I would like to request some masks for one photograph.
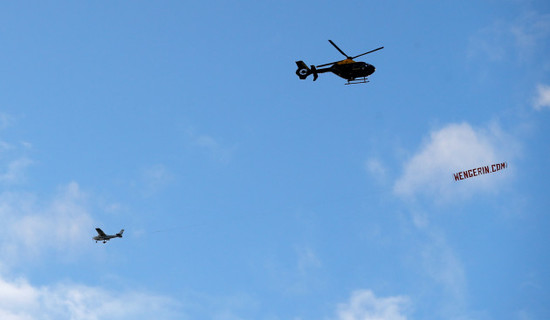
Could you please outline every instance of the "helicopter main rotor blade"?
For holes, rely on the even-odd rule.
[[[333,41],[329,40],[328,40],[337,50],[347,58],[350,59],[350,56],[349,56],[340,49]]]
[[[330,40],[328,41],[341,53],[348,59],[354,59],[361,56],[377,51],[382,49],[385,47],[380,47],[375,49],[361,54],[353,57],[348,56],[335,44]],[[318,68],[324,67],[330,65],[343,61],[344,60],[340,60],[338,61],[332,62],[319,65],[315,66]]]
[[[344,60],[341,60],[333,62],[320,65],[315,66],[318,68],[326,66],[335,64]]]
[[[361,56],[377,51],[382,49],[385,47],[379,47],[379,48],[369,51],[353,57],[350,58],[353,59],[354,59]]]

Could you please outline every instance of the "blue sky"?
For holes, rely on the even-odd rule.
[[[550,142],[550,6],[547,1],[345,1],[333,2],[181,1],[7,2],[0,4],[0,217],[5,223],[0,238],[0,319],[290,319],[294,320],[513,319],[550,319],[548,208]],[[295,60],[317,65],[343,58],[326,40],[330,39],[352,56],[384,45],[385,49],[361,58],[377,67],[367,85],[347,86],[335,75],[322,73],[317,81],[297,79]],[[454,172],[507,161],[506,170],[454,182]],[[125,228],[124,238],[100,245],[91,240],[96,226],[111,234]]]

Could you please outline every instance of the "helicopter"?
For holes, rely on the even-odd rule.
[[[352,57],[343,52],[333,41],[328,40],[340,53],[346,57],[346,59],[329,63],[318,65],[312,65],[309,67],[302,61],[296,61],[298,68],[295,72],[301,80],[306,79],[309,75],[313,74],[313,81],[317,80],[319,73],[331,72],[342,78],[346,79],[347,81],[346,85],[365,83],[369,82],[367,78],[370,75],[375,72],[375,67],[372,65],[365,62],[357,62],[352,59],[383,49],[385,47],[381,47]],[[323,67],[330,66],[331,67],[323,68]]]

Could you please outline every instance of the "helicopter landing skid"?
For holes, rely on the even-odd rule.
[[[349,81],[344,85],[350,85],[357,84],[368,83],[369,81],[366,77],[364,78],[351,80],[347,80]]]

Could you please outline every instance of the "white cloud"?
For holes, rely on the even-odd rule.
[[[352,293],[350,300],[346,303],[339,304],[337,310],[337,320],[406,320],[407,318],[405,311],[409,308],[410,300],[407,296],[398,296],[382,298],[377,298],[371,290],[359,290]]]
[[[0,276],[0,319],[35,320],[63,319],[80,320],[121,319],[181,319],[181,315],[177,316],[178,303],[167,297],[144,292],[132,292],[113,289],[109,290],[76,284],[59,284],[52,286],[34,287],[24,279],[11,280]]]
[[[468,196],[480,191],[489,192],[496,190],[505,175],[501,173],[488,174],[461,181],[455,182],[453,176],[456,172],[504,162],[510,162],[518,152],[518,145],[513,138],[501,130],[498,125],[494,124],[485,129],[475,129],[466,123],[448,125],[442,129],[431,132],[429,138],[419,149],[403,166],[403,173],[394,184],[394,191],[398,196],[411,197],[419,194],[430,196],[439,201]]]
[[[537,110],[541,110],[544,108],[550,108],[550,86],[541,84],[540,83],[537,87],[537,95],[534,102],[534,109]]]
[[[0,194],[0,218],[3,222],[3,231],[0,235],[0,257],[6,263],[15,264],[22,259],[40,257],[46,250],[67,258],[74,254],[80,252],[90,238],[86,236],[93,230],[93,222],[85,207],[86,195],[82,192],[77,184],[73,182],[62,188],[58,195],[49,203],[44,204],[38,203],[33,195],[7,192]]]

